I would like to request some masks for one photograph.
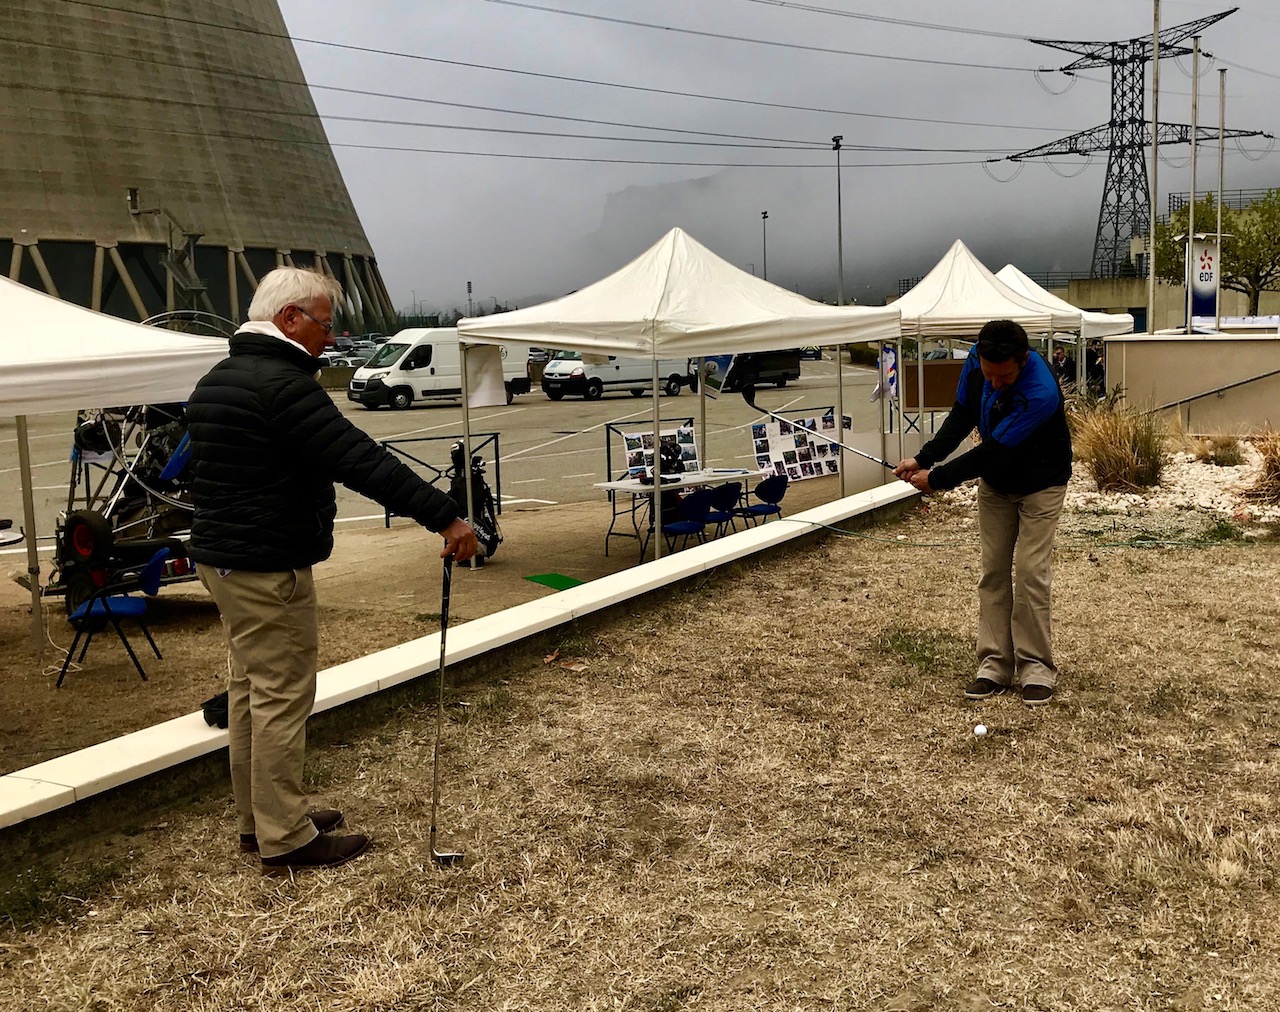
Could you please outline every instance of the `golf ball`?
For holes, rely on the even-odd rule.
[[[987,727],[983,724],[979,724],[974,727],[974,736],[981,737],[987,735]]]

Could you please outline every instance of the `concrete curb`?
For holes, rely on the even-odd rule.
[[[451,628],[446,645],[446,665],[454,665],[685,579],[820,531],[823,526],[870,514],[907,501],[919,494],[910,485],[894,482],[689,549]],[[0,830],[42,816],[227,747],[228,732],[208,726],[198,711],[0,777]],[[315,709],[319,713],[401,684],[437,668],[439,661],[439,632],[319,672]]]

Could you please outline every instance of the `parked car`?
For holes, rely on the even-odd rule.
[[[800,349],[800,356],[801,360],[809,360],[820,361],[822,358],[822,348],[818,346],[807,346]]]
[[[334,336],[334,350],[341,353],[349,352],[353,346],[353,339],[347,335]]]

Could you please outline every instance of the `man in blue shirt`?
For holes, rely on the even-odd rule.
[[[1016,686],[1027,706],[1046,705],[1053,696],[1058,672],[1052,657],[1051,630],[1052,544],[1071,472],[1072,451],[1062,393],[1047,362],[1030,350],[1025,330],[1010,320],[987,322],[963,367],[953,408],[935,436],[914,457],[903,460],[893,472],[924,492],[949,489],[977,477],[982,571],[979,586],[978,668],[976,677],[965,689],[966,698],[982,699]],[[953,460],[940,465],[976,427],[982,442]]]

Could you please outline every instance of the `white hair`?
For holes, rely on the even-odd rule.
[[[248,310],[248,318],[252,321],[270,321],[288,305],[298,305],[304,308],[309,307],[321,298],[328,298],[334,311],[340,308],[343,290],[336,280],[312,270],[290,267],[279,267],[267,273],[259,283]]]

